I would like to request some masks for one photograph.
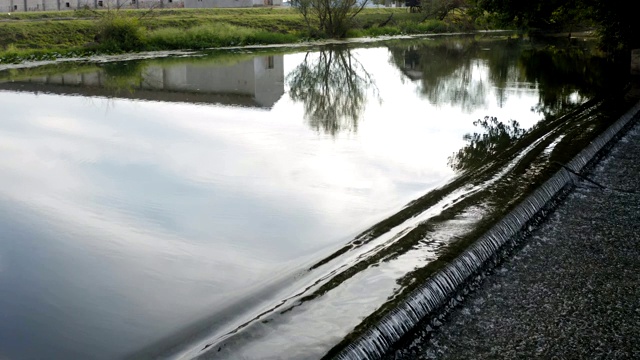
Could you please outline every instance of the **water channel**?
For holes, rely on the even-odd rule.
[[[0,359],[139,358],[317,359],[336,351],[471,242],[615,119],[620,97],[609,98],[623,87],[613,66],[597,55],[593,41],[515,39],[504,36],[475,35],[434,37],[284,49],[228,50],[141,60],[64,62],[35,67],[0,69]]]

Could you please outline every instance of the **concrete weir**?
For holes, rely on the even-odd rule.
[[[640,111],[640,101],[628,111],[569,162],[459,256],[408,296],[399,306],[382,318],[377,325],[372,327],[334,358],[342,360],[369,359],[379,359],[403,336],[424,319],[432,318],[441,313],[443,308],[457,303],[456,294],[468,284],[481,277],[482,270],[495,261],[501,251],[511,243],[538,218],[544,215],[545,211],[558,197],[571,189],[576,178],[575,173],[580,173],[612,139],[618,135],[626,126],[631,124]]]

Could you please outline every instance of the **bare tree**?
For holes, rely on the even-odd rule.
[[[317,30],[324,35],[332,37],[344,37],[349,29],[353,27],[353,21],[356,15],[360,13],[369,0],[295,0],[293,5],[303,16],[311,33],[317,25]]]

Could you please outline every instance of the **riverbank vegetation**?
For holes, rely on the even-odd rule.
[[[247,8],[243,9],[167,9],[100,11],[86,10],[59,12],[33,12],[5,14],[0,14],[0,62],[19,62],[24,60],[49,59],[65,56],[85,56],[97,53],[116,53],[130,51],[151,51],[156,50],[201,49],[230,46],[291,43],[333,37],[325,33],[312,30],[310,26],[315,20],[307,21],[295,8]],[[455,18],[441,20],[423,19],[421,14],[409,13],[406,8],[365,8],[354,18],[344,36],[351,37],[428,33],[437,33],[458,31],[463,28]]]
[[[0,14],[0,63],[63,57],[87,56],[97,53],[189,49],[197,50],[218,47],[291,43],[325,38],[437,33],[501,28],[518,30],[522,32],[566,32],[571,36],[571,32],[594,28],[601,39],[601,47],[609,53],[627,55],[629,48],[640,47],[640,38],[634,35],[640,30],[640,22],[634,21],[629,4],[620,0],[609,1],[599,0],[537,0],[526,2],[515,0],[421,0],[419,8],[378,8],[362,7],[362,2],[347,0],[332,2],[344,6],[329,8],[318,7],[323,2],[312,0],[298,0],[293,8],[277,7],[224,9],[91,10],[8,13]]]
[[[636,15],[632,3],[621,0],[536,0],[529,1],[510,0],[466,0],[474,3],[483,10],[491,14],[497,25],[503,24],[516,27],[523,30],[549,32],[566,31],[570,33],[577,28],[591,27],[595,29],[600,39],[601,48],[611,54],[626,54],[630,48],[640,47],[640,39],[637,35],[640,30],[640,23],[635,19]],[[455,1],[453,0],[424,0],[428,1]]]

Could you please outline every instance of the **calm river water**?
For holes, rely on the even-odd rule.
[[[0,359],[30,359],[191,357],[242,359],[320,358],[384,303],[399,297],[426,275],[419,270],[448,253],[452,245],[472,238],[548,175],[554,160],[563,161],[607,124],[601,115],[610,77],[604,60],[591,55],[592,43],[562,44],[477,36],[394,40],[356,45],[275,50],[235,51],[119,62],[78,62],[0,71]]]

